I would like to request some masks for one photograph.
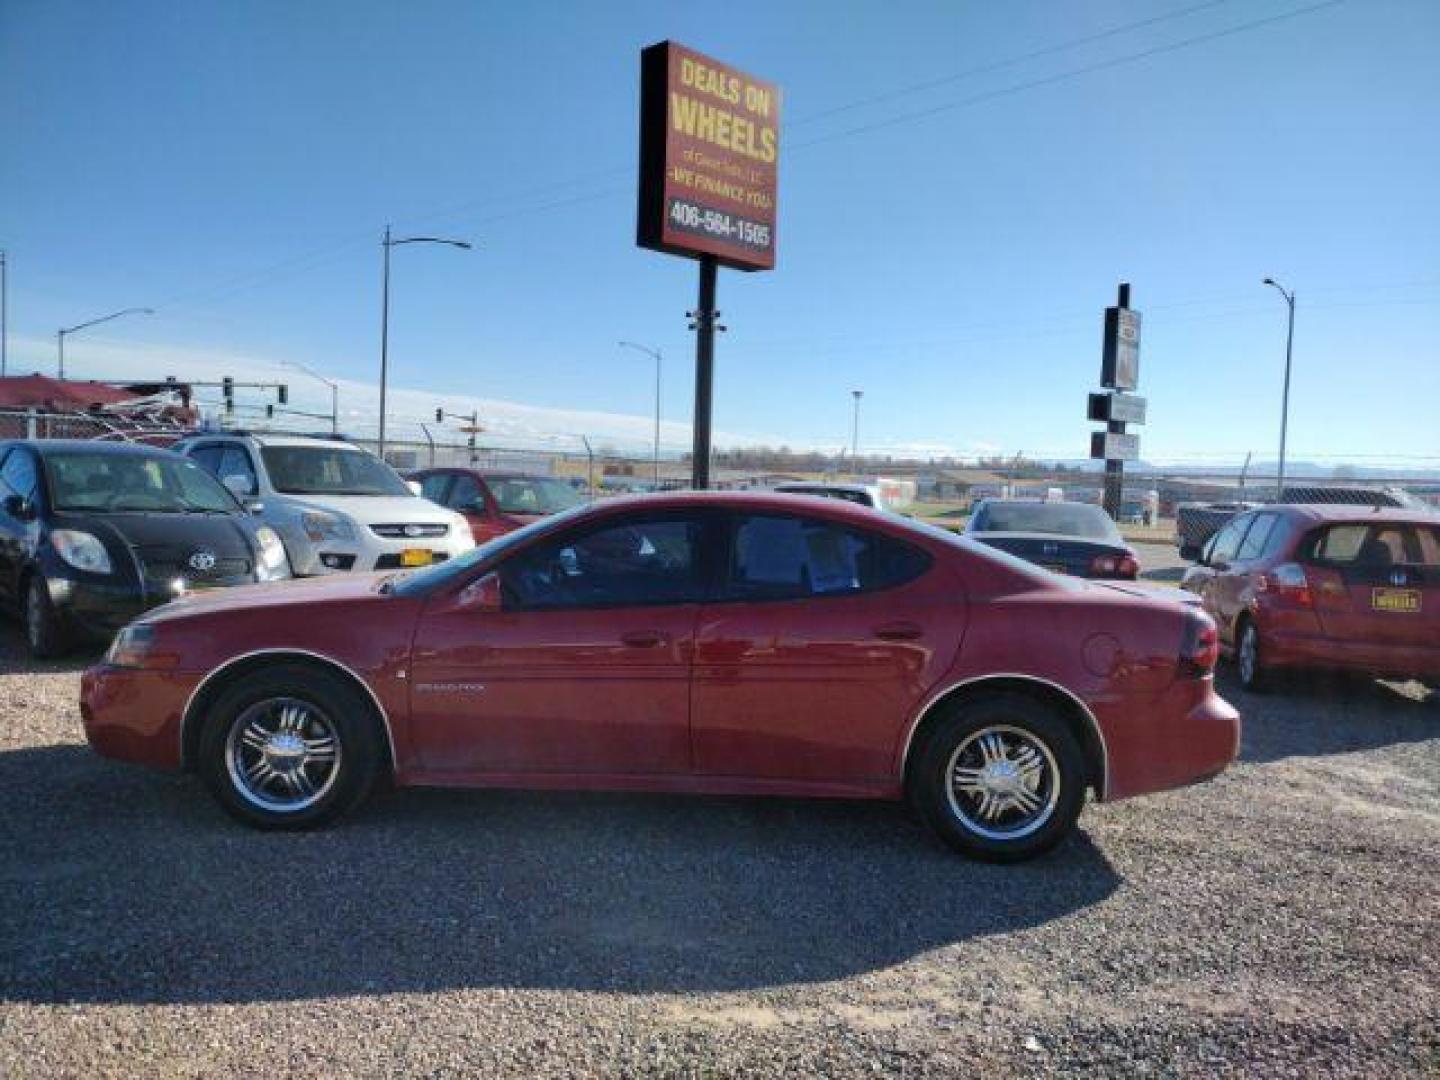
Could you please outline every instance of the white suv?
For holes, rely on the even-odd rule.
[[[475,545],[466,519],[419,496],[391,467],[372,454],[342,440],[290,435],[231,432],[188,436],[173,448],[210,471],[259,517],[279,533],[296,575],[313,575],[339,571],[372,571],[425,565],[457,556]]]

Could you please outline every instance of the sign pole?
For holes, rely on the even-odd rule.
[[[696,388],[692,456],[692,488],[705,491],[710,485],[714,351],[714,340],[717,314],[715,309],[718,268],[716,258],[707,255],[699,259],[699,292],[697,309],[693,314],[692,328],[696,331]]]
[[[1107,460],[1105,468],[1105,481],[1104,508],[1114,521],[1120,521],[1123,499],[1124,465],[1123,460]],[[1126,283],[1119,284],[1117,306],[1122,310],[1128,310],[1130,302],[1130,285]],[[1107,432],[1121,434],[1126,432],[1126,424],[1121,421],[1110,420],[1107,424]],[[1117,390],[1117,394],[1123,391]]]

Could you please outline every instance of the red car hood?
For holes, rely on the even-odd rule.
[[[369,598],[382,599],[380,584],[395,571],[379,573],[339,573],[323,576],[196,592],[152,610],[145,615],[143,621],[152,622],[232,611],[283,607],[329,601],[358,600]]]

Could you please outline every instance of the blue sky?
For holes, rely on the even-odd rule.
[[[670,37],[781,84],[784,96],[778,270],[767,274],[723,273],[715,426],[729,438],[834,446],[849,437],[850,388],[863,387],[862,446],[1083,456],[1089,443],[1083,398],[1098,378],[1100,312],[1126,279],[1145,318],[1141,389],[1150,399],[1146,457],[1215,460],[1275,452],[1284,339],[1284,302],[1259,281],[1273,274],[1300,295],[1290,443],[1294,457],[1440,459],[1440,63],[1440,5],[1428,0],[1348,0],[1247,30],[1244,25],[1314,6],[1315,0],[816,3],[126,2],[2,0],[0,21],[0,246],[10,251],[12,369],[52,368],[54,329],[131,304],[158,310],[75,337],[67,351],[76,375],[261,369],[296,359],[357,386],[376,377],[380,233],[384,225],[467,237],[474,253],[419,247],[396,251],[392,320],[393,377],[414,416],[434,400],[542,405],[540,428],[646,439],[654,370],[618,338],[666,349],[666,442],[681,447],[691,407],[694,264],[633,247],[638,49]]]

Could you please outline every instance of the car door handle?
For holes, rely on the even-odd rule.
[[[621,635],[621,642],[626,646],[636,648],[651,648],[668,643],[668,635],[658,631],[648,630],[628,631]]]
[[[875,628],[873,632],[876,638],[886,641],[906,641],[915,640],[921,637],[924,630],[916,624],[905,622],[899,622],[883,625]]]

